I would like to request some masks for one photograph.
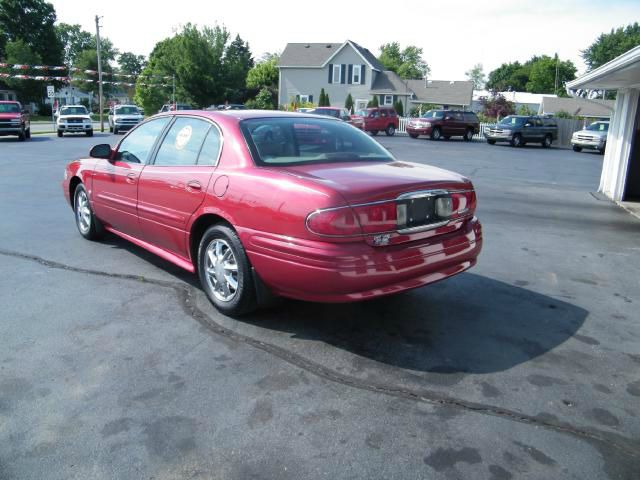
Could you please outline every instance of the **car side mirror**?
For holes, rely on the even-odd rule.
[[[99,144],[92,147],[89,153],[90,157],[94,158],[111,159],[112,151],[110,144]]]

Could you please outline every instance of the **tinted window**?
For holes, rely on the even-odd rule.
[[[478,122],[478,120],[477,116],[473,113],[466,113],[464,114],[466,122]]]
[[[135,115],[139,114],[139,112],[137,108],[132,106],[122,106],[124,107],[119,107],[115,108],[115,113],[119,115],[131,114]]]
[[[157,138],[171,118],[166,117],[147,122],[139,126],[123,139],[119,146],[118,150],[117,159],[121,161],[132,163],[147,163],[149,155]]]
[[[241,128],[257,164],[271,166],[316,163],[365,161],[392,161],[393,157],[379,144],[365,133],[350,126],[346,123],[333,121],[328,119],[290,118],[261,118],[244,120],[241,124]]]
[[[609,123],[601,122],[597,122],[593,123],[587,127],[587,130],[594,131],[608,131]]]
[[[177,118],[165,137],[158,151],[154,164],[158,166],[173,166],[196,165],[199,153],[205,137],[211,125],[207,121],[190,118]]]
[[[198,165],[216,165],[218,161],[221,143],[221,137],[217,128],[211,127],[209,130],[199,155],[198,161]]]
[[[508,116],[507,116],[498,123],[502,126],[522,126],[524,123],[526,119],[522,117]]]
[[[87,115],[88,113],[87,109],[83,106],[78,106],[76,107],[63,107],[61,110],[60,114],[63,115]]]
[[[0,113],[20,113],[20,109],[18,104],[12,103],[5,103],[7,104],[0,103]]]
[[[429,110],[422,115],[422,118],[427,118],[442,119],[444,116],[444,112],[442,111],[433,110]]]

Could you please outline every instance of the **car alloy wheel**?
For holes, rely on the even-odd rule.
[[[552,138],[550,135],[546,135],[542,143],[543,147],[548,148],[551,146],[552,142]]]
[[[200,242],[198,253],[198,272],[202,286],[210,300],[221,312],[231,315],[241,315],[255,309],[257,305],[256,294],[250,262],[237,235],[230,227],[223,225],[213,225],[205,232]]]
[[[441,136],[441,132],[439,128],[436,127],[432,132],[431,135],[431,139],[434,140],[439,140]]]
[[[514,147],[518,147],[522,146],[522,139],[520,134],[515,134],[517,135],[514,135],[511,141],[511,145]]]
[[[206,261],[206,279],[215,297],[222,302],[228,302],[234,298],[238,290],[238,267],[236,259],[232,249],[226,241],[222,239],[215,239],[207,245],[205,263]]]
[[[89,201],[87,192],[82,184],[79,184],[76,188],[74,194],[74,201],[73,205],[76,219],[76,224],[80,234],[85,238],[89,240],[95,240],[101,237],[104,232],[101,222],[94,215]]]
[[[469,141],[471,141],[473,138],[474,132],[472,129],[468,129],[465,133],[464,140]]]
[[[578,146],[573,146],[573,151],[576,152],[581,152],[582,150],[582,148]]]
[[[389,136],[393,136],[395,133],[395,128],[393,125],[389,125],[385,131],[386,135]]]

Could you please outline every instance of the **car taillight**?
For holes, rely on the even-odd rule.
[[[354,213],[350,207],[341,207],[339,208],[317,211],[310,214],[307,218],[306,226],[309,231],[315,234],[326,236],[352,236],[361,235],[362,231]]]
[[[398,225],[398,214],[396,201],[388,202],[353,207],[361,227],[364,234],[372,234],[393,231],[397,229]]]
[[[476,196],[474,190],[469,191],[449,193],[451,200],[451,211],[450,218],[454,219],[466,216],[474,213],[476,206]]]

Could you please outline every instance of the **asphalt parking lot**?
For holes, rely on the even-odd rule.
[[[437,165],[468,175],[476,186],[486,242],[477,267],[448,281],[385,299],[349,305],[326,305],[289,301],[238,321],[222,316],[211,307],[193,276],[111,235],[98,244],[81,239],[60,188],[65,163],[87,153],[91,145],[121,137],[96,134],[95,138],[35,136],[28,143],[0,138],[0,317],[0,479],[290,479],[620,479],[640,479],[640,221],[596,194],[603,157],[556,148],[489,146],[481,142],[411,140],[407,137],[378,137],[398,158]]]

